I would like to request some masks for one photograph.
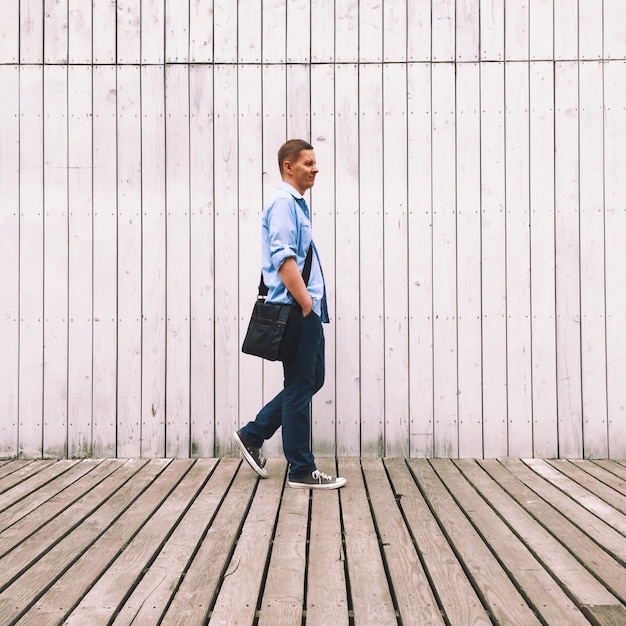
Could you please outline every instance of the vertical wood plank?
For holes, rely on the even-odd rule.
[[[0,300],[2,307],[0,318],[0,335],[3,339],[3,355],[0,379],[0,457],[17,457],[18,451],[19,358],[20,272],[20,131],[19,117],[20,75],[18,66],[2,65],[0,69],[0,82],[3,86],[0,96],[0,145],[0,188],[2,192],[2,209],[0,213],[0,267],[4,268],[0,275]]]
[[[602,59],[603,55],[603,18],[607,8],[603,6],[603,11],[598,10],[598,4],[593,0],[579,0],[578,9],[579,59],[592,60]]]
[[[604,279],[605,239],[604,188],[604,122],[603,67],[601,62],[583,62],[578,65],[579,75],[580,181],[580,252],[581,344],[583,434],[583,450],[585,458],[607,458],[609,448],[607,423],[606,318]]]
[[[623,14],[624,6],[620,0],[604,0],[603,4],[604,22],[604,57],[606,60],[626,58],[626,21]]]
[[[94,358],[92,349],[93,327],[93,292],[92,279],[93,275],[92,256],[93,247],[92,166],[92,66],[71,65],[68,69],[68,178],[69,224],[68,272],[69,288],[68,308],[69,312],[68,355],[68,456],[84,458],[92,456],[92,401],[93,389],[92,366]]]
[[[359,27],[359,60],[362,62],[382,62],[383,52],[383,4],[375,0],[359,0],[358,5]]]
[[[287,5],[286,0],[267,0],[263,2],[262,15],[262,41],[263,63],[284,63],[286,58],[286,23]]]
[[[456,4],[456,61],[473,62],[480,60],[480,4],[474,0],[458,0]]]
[[[558,454],[556,380],[555,285],[554,214],[554,80],[553,65],[549,62],[530,62],[530,222],[531,258],[532,359],[533,445],[533,457],[553,457]]]
[[[329,36],[328,29],[329,25],[333,24],[335,29],[337,26],[335,15],[335,0],[317,0],[311,4],[311,25],[310,32],[311,60],[313,63],[332,62],[335,58],[335,43],[334,36]]]
[[[68,103],[67,66],[46,65],[44,69],[44,208],[45,212],[44,237],[44,406],[43,454],[54,458],[62,458],[67,455],[68,361],[68,240],[67,111]]]
[[[165,59],[166,63],[187,62],[189,59],[189,41],[190,13],[189,2],[178,2],[175,0],[165,0]]]
[[[238,427],[238,379],[240,347],[239,322],[234,313],[238,307],[239,290],[238,285],[238,260],[239,256],[237,236],[238,212],[237,185],[237,167],[238,157],[237,134],[237,67],[233,65],[216,65],[214,70],[215,142],[214,180],[215,196],[215,232],[220,234],[215,238],[215,352],[219,357],[220,366],[215,370],[216,430],[216,456],[225,455],[232,449],[231,435]]]
[[[483,457],[482,408],[481,265],[480,259],[481,237],[480,119],[480,65],[476,63],[457,64],[456,79],[456,115],[457,253],[458,365],[458,407],[459,457]]]
[[[413,63],[408,65],[407,90],[408,101],[407,118],[407,164],[411,174],[408,178],[408,234],[409,330],[410,337],[409,360],[410,456],[429,456],[433,454],[433,342],[432,291],[433,287],[432,264],[433,243],[432,238],[432,162],[431,65],[427,63]]]
[[[311,37],[311,0],[291,0],[287,3],[286,20],[286,57],[288,62],[292,62],[301,63],[310,61]]]
[[[409,405],[408,346],[409,342],[408,325],[407,262],[408,258],[407,223],[407,186],[408,182],[406,137],[407,133],[407,90],[406,67],[401,64],[385,64],[383,68],[383,199],[384,291],[385,377],[385,455],[392,457],[405,457],[409,455]]]
[[[554,0],[529,0],[529,17],[530,61],[550,60],[554,58]]]
[[[501,61],[504,57],[504,24],[505,4],[499,0],[480,0],[480,46],[481,60],[486,61]]]
[[[263,106],[263,195],[265,203],[273,193],[281,180],[277,160],[277,152],[286,139],[287,115],[286,69],[285,65],[264,65],[263,69],[262,84]],[[281,363],[263,362],[263,403],[267,403],[283,388],[283,373]],[[264,445],[264,452],[266,456],[282,456],[281,437],[280,429],[273,438]],[[259,247],[261,226],[259,221]],[[247,416],[241,422],[246,423]]]
[[[259,3],[254,0],[245,0],[237,5],[239,9],[237,19],[237,35],[238,41],[237,58],[240,63],[261,63],[262,37],[262,3]]]
[[[117,24],[116,3],[111,0],[92,0],[92,23],[98,26],[92,30],[92,62],[101,64],[114,63],[116,59],[116,48]]]
[[[337,176],[343,181],[343,168],[336,160],[336,145],[335,129],[338,120],[335,102],[335,69],[333,64],[312,65],[310,80],[311,104],[311,123],[310,134],[320,172],[317,177],[315,187],[310,191],[313,237],[319,252],[325,281],[330,320],[330,324],[324,324],[326,377],[324,387],[314,396],[312,415],[312,429],[313,451],[316,456],[326,455],[335,457],[336,452],[336,439],[337,395],[341,390],[336,383],[337,308],[336,283],[338,272],[343,270],[337,265],[336,256],[337,245],[335,192]]]
[[[214,15],[214,31],[213,35],[214,49],[214,58],[215,62],[228,63],[237,63],[237,48],[238,44],[237,37],[237,3],[229,2],[226,0],[218,0],[214,5],[213,9]]]
[[[116,68],[113,64],[93,67],[93,353],[98,356],[93,360],[92,431],[92,453],[95,458],[116,456],[117,377],[117,262],[117,151],[116,114],[117,99]]]
[[[189,10],[190,16],[189,39],[189,58],[190,62],[195,63],[209,62],[213,60],[214,18],[213,7],[213,3],[202,0],[191,0]]]
[[[19,2],[5,2],[0,4],[0,63],[15,63],[19,61],[20,29],[20,6]]]
[[[530,252],[529,153],[529,69],[526,63],[509,62],[505,66],[505,94],[506,232],[507,354],[508,420],[508,452],[510,456],[532,457],[532,375],[531,352]]]
[[[214,284],[213,280],[215,268],[214,249],[214,234],[213,163],[213,69],[208,64],[190,65],[190,153],[191,261],[190,277],[191,293],[191,369],[190,374],[191,396],[191,452],[193,456],[214,456],[214,426],[215,422],[214,379],[215,362],[214,353]]]
[[[481,165],[482,301],[483,375],[483,417],[484,453],[486,457],[507,455],[507,396],[506,359],[506,240],[505,193],[504,70],[504,63],[494,63],[481,65]]]
[[[117,381],[117,456],[124,458],[141,457],[141,414],[142,410],[141,383],[141,169],[140,67],[132,65],[119,65],[117,69],[117,135],[118,145],[117,190],[117,220],[117,260],[118,325],[117,334],[118,346]]]
[[[510,0],[504,4],[504,47],[506,60],[528,60],[529,56],[529,27],[530,17],[528,0]]]
[[[456,242],[457,237],[456,220],[456,184],[450,173],[449,164],[456,161],[455,130],[455,66],[449,62],[432,66],[432,122],[433,248],[433,346],[434,406],[435,423],[434,430],[434,456],[458,456],[458,450],[457,353],[457,297],[456,293],[457,277]]]
[[[624,331],[626,315],[626,300],[623,287],[624,245],[623,234],[626,230],[626,215],[624,211],[626,204],[626,192],[624,188],[623,164],[625,157],[626,135],[626,112],[623,87],[626,81],[626,61],[611,61],[604,64],[605,130],[605,208],[606,258],[607,370],[607,384],[609,425],[609,454],[612,459],[623,459],[626,455],[626,388],[623,383],[623,365],[626,358],[626,337]]]
[[[336,120],[335,151],[335,174],[340,173],[341,185],[335,184],[335,227],[336,231],[335,284],[334,296],[335,312],[331,322],[334,326],[336,357],[336,444],[338,456],[359,456],[360,408],[360,389],[359,328],[360,311],[359,306],[359,250],[360,232],[358,199],[359,187],[359,163],[358,156],[359,110],[358,106],[359,78],[357,65],[337,64],[335,68],[335,110]]]
[[[418,62],[430,61],[431,57],[431,3],[423,2],[420,0],[407,0],[407,61]]]
[[[559,456],[580,458],[582,454],[582,428],[580,331],[581,327],[580,310],[580,237],[578,133],[578,68],[575,62],[555,63],[555,214],[556,246],[557,382],[559,421]]]
[[[384,25],[383,36],[383,57],[385,62],[405,62],[407,57],[407,9],[405,0],[404,2],[384,3],[383,10],[383,21]]]
[[[66,63],[68,60],[68,0],[44,0],[44,26],[43,30],[44,38],[44,63]]]
[[[71,63],[91,63],[92,59],[92,42],[93,38],[92,25],[92,3],[81,2],[81,0],[68,0],[68,61]],[[101,24],[96,23],[99,29]]]
[[[178,31],[173,34],[169,33],[172,29],[176,30],[179,25],[175,17],[170,16],[171,12],[176,15],[184,12],[184,8],[181,10],[171,9],[171,2],[166,3],[162,0],[142,0],[141,7],[140,25],[141,33],[141,58],[143,64],[162,64],[165,60],[166,46],[173,47],[179,42],[176,38]],[[166,11],[168,20],[166,25]],[[171,43],[172,38],[176,43]]]
[[[359,189],[360,193],[360,252],[361,260],[359,281],[362,286],[360,294],[361,402],[361,456],[380,456],[384,449],[384,352],[383,245],[382,233],[384,217],[382,209],[383,203],[383,164],[382,160],[383,122],[381,114],[383,105],[382,82],[382,67],[378,64],[361,64],[359,70],[360,129],[359,141],[360,173]]]
[[[455,57],[456,23],[455,0],[443,0],[431,4],[431,35],[432,61],[442,62],[447,61],[453,61]]]
[[[579,0],[554,0],[554,60],[576,60],[578,57],[578,36],[579,16],[578,12],[579,4]]]
[[[140,63],[141,55],[141,0],[117,0],[116,7],[116,37],[115,48],[117,52],[117,64],[136,64]]]
[[[43,63],[43,44],[44,0],[20,0],[19,17],[20,22],[19,27],[19,57],[20,63]]]
[[[20,324],[19,335],[19,430],[18,437],[19,455],[26,458],[42,457],[43,425],[43,381],[44,255],[44,203],[43,106],[43,67],[34,65],[20,67],[20,145],[19,162],[20,166],[19,197],[20,204],[19,295]]]
[[[165,67],[166,123],[166,187],[167,233],[166,247],[167,271],[166,285],[167,311],[166,396],[166,457],[188,457],[190,452],[190,322],[189,298],[190,288],[189,251],[190,227],[189,185],[189,99],[188,68],[187,64],[172,64]]]
[[[242,65],[239,69],[239,88],[238,92],[239,124],[238,170],[239,180],[246,183],[239,186],[239,222],[238,226],[239,246],[239,335],[243,340],[257,294],[261,262],[261,215],[263,207],[263,196],[262,93],[262,69],[260,65]],[[262,405],[263,393],[262,360],[248,355],[241,354],[239,364],[239,380],[246,382],[239,385],[239,425],[244,425],[254,417]]]
[[[168,240],[166,198],[166,112],[165,71],[163,65],[144,65],[140,72],[142,98],[141,139],[142,160],[141,165],[142,200],[142,290],[141,294],[142,318],[141,384],[142,388],[141,427],[141,455],[148,458],[163,457],[166,453],[166,347],[169,341],[166,337],[168,306],[166,295],[168,270],[166,244]]]
[[[287,138],[303,138],[307,140],[311,139],[311,78],[310,74],[311,70],[310,66],[305,64],[288,64],[287,69],[286,78],[287,82],[286,87],[288,96],[287,101]]]
[[[351,0],[335,0],[335,58],[336,62],[356,62],[359,58],[359,7],[358,3]]]

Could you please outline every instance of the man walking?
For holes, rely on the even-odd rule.
[[[266,206],[262,219],[262,266],[264,282],[268,288],[267,303],[298,303],[302,315],[298,348],[295,358],[283,362],[284,380],[283,390],[260,410],[255,419],[236,432],[233,437],[250,466],[264,479],[267,475],[261,455],[262,444],[282,426],[284,454],[289,464],[289,486],[295,488],[334,489],[344,486],[345,478],[329,476],[317,469],[311,449],[311,425],[310,406],[313,395],[323,386],[325,373],[324,336],[322,324],[329,322],[327,309],[324,279],[318,254],[312,238],[310,212],[303,194],[314,185],[318,170],[313,147],[304,140],[288,140],[278,151],[278,160],[282,182]],[[312,251],[312,261],[309,281],[306,285],[301,273],[310,246]]]

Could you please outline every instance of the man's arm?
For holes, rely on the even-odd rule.
[[[311,312],[313,304],[312,299],[305,284],[294,257],[287,257],[278,271],[279,277],[285,285],[290,293],[302,308],[302,312],[305,317]]]

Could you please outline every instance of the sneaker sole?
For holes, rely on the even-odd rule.
[[[288,481],[289,488],[300,489],[332,490],[342,488],[346,483],[345,479],[342,481],[336,481],[335,483],[325,484],[310,484]]]
[[[245,459],[253,470],[262,478],[267,478],[268,472],[264,468],[260,466],[255,462],[253,458],[248,452],[245,445],[236,431],[233,435],[233,439],[238,446],[242,453]]]

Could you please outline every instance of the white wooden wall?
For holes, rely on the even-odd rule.
[[[287,137],[304,137],[314,143],[321,173],[309,197],[330,294],[332,322],[327,328],[327,382],[313,404],[313,443],[317,454],[415,456],[626,457],[626,4],[619,0],[95,0],[3,0],[0,4],[0,457],[209,456],[233,453],[229,435],[281,387],[281,368],[241,354],[240,343],[254,299],[260,259],[260,217],[263,201],[278,183],[276,150]],[[267,455],[280,454],[279,437],[265,446]]]

